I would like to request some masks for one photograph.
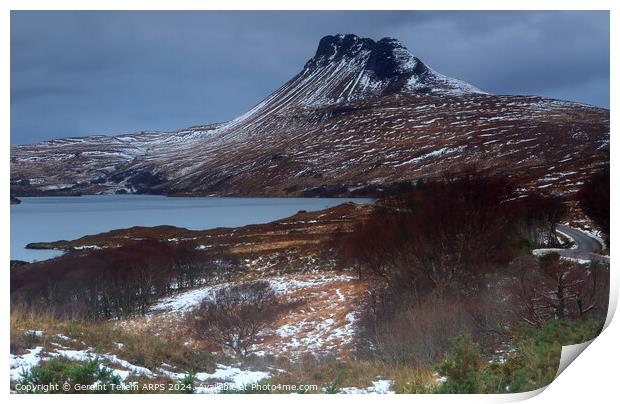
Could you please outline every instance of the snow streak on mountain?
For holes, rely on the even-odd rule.
[[[437,73],[412,54],[397,39],[387,38],[376,41],[350,34],[322,37],[315,54],[297,75],[245,114],[229,122],[194,127],[178,131],[61,139],[11,148],[11,193],[17,195],[53,195],[119,193],[282,196],[289,195],[369,195],[441,173],[472,161],[511,174],[527,188],[535,187],[565,193],[574,192],[586,177],[609,161],[609,111],[580,104],[537,97],[489,95],[469,84]]]

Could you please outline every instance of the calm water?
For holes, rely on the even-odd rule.
[[[28,243],[75,239],[83,236],[121,228],[141,226],[171,225],[196,230],[220,227],[231,227],[268,222],[295,214],[300,210],[315,211],[350,201],[358,203],[368,203],[369,199],[357,198],[228,198],[211,197],[197,198],[172,198],[161,196],[127,195],[106,195],[104,196],[58,197],[23,197],[20,204],[11,206],[11,258],[25,261],[42,260],[62,254],[62,252],[46,250],[29,250],[24,248]]]

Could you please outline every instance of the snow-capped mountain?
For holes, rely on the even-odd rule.
[[[351,35],[335,35],[322,38],[315,55],[305,65],[302,71],[245,114],[229,122],[194,127],[178,131],[61,139],[11,148],[11,193],[22,195],[136,192],[164,194],[271,195],[331,195],[372,194],[376,191],[437,174],[466,162],[476,161],[514,175],[527,187],[547,188],[562,192],[573,192],[591,172],[609,160],[609,111],[580,104],[537,97],[489,95],[471,85],[435,72],[412,54],[398,40],[387,38],[376,41]]]
[[[435,72],[410,53],[397,39],[385,38],[376,42],[367,38],[360,38],[354,35],[325,36],[320,42],[315,56],[305,64],[304,70],[286,85],[278,95],[294,105],[312,107],[322,106],[393,94],[401,92],[415,94],[450,94],[483,93],[473,86],[458,80],[448,78]]]

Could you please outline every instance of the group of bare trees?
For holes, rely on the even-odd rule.
[[[570,320],[583,319],[588,315],[601,321],[605,318],[607,310],[609,289],[609,266],[596,262],[592,262],[585,268],[577,263],[561,259],[557,254],[550,254],[538,259],[530,256],[519,257],[511,265],[510,269],[515,279],[510,285],[510,296],[512,300],[512,309],[515,315],[516,319],[534,327],[541,327],[546,321],[554,319],[563,320]]]
[[[173,291],[192,287],[205,282],[233,274],[237,266],[233,257],[222,254],[214,255],[198,250],[192,245],[177,244],[155,241],[145,240],[122,247],[97,250],[86,253],[71,253],[56,259],[33,264],[22,270],[11,272],[11,294],[13,301],[28,305],[33,304],[51,308],[60,315],[75,315],[89,319],[99,319],[122,318],[138,314],[144,314],[155,299]]]
[[[609,237],[610,225],[610,176],[609,165],[602,170],[594,175],[587,181],[584,184],[578,195],[579,204],[583,210],[601,229],[606,236]]]
[[[524,227],[552,229],[556,207],[533,215],[524,207],[526,202],[534,204],[534,198],[514,198],[513,191],[514,187],[509,180],[503,177],[486,176],[475,171],[468,171],[436,181],[428,182],[412,193],[388,199],[374,213],[369,219],[339,240],[341,264],[345,267],[356,268],[360,277],[366,276],[383,280],[392,287],[416,291],[422,288],[441,296],[451,288],[476,278],[486,271],[507,263],[516,247],[515,242]],[[536,203],[537,208],[547,208],[543,203]]]
[[[511,209],[515,209],[517,215],[514,224],[517,230],[517,236],[528,241],[533,248],[546,247],[556,247],[560,245],[556,231],[556,226],[567,213],[567,208],[565,203],[560,197],[552,195],[545,195],[534,193],[530,193],[516,203],[512,203]]]
[[[438,353],[448,348],[450,337],[460,332],[475,334],[480,338],[504,339],[511,326],[520,322],[538,326],[550,319],[574,319],[606,312],[606,268],[593,264],[587,269],[574,263],[550,258],[539,261],[528,250],[534,247],[558,245],[555,225],[566,215],[567,209],[560,197],[537,194],[516,195],[514,186],[508,178],[483,173],[474,169],[467,169],[436,180],[427,182],[410,193],[386,199],[366,221],[338,240],[340,265],[344,268],[354,269],[360,278],[369,280],[372,286],[362,319],[361,346],[371,346],[374,353],[393,361],[418,361],[423,358],[430,363]],[[529,258],[514,261],[519,255]]]
[[[240,267],[236,259],[222,252],[213,255],[197,249],[191,243],[187,245],[144,240],[123,247],[68,254],[54,260],[33,264],[26,268],[11,273],[12,303],[48,307],[61,316],[76,316],[90,320],[105,319],[118,319],[145,314],[156,299],[176,291],[206,283],[230,280]],[[249,281],[218,288],[214,295],[204,300],[197,309],[187,314],[186,320],[194,337],[220,346],[224,349],[241,356],[247,355],[260,339],[262,332],[282,315],[302,303],[302,300],[291,301],[279,299],[267,281]]]

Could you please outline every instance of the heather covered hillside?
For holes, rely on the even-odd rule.
[[[67,195],[113,193],[136,193],[178,195],[272,196],[375,196],[454,169],[455,165],[475,162],[509,174],[526,189],[544,189],[566,194],[575,192],[584,179],[603,166],[609,157],[609,111],[577,103],[529,96],[490,95],[462,81],[443,76],[427,66],[395,39],[385,38],[378,41],[353,35],[338,35],[321,38],[316,52],[299,73],[248,112],[228,122],[194,127],[173,132],[149,133],[59,139],[32,145],[16,146],[11,149],[11,191],[16,195]]]

